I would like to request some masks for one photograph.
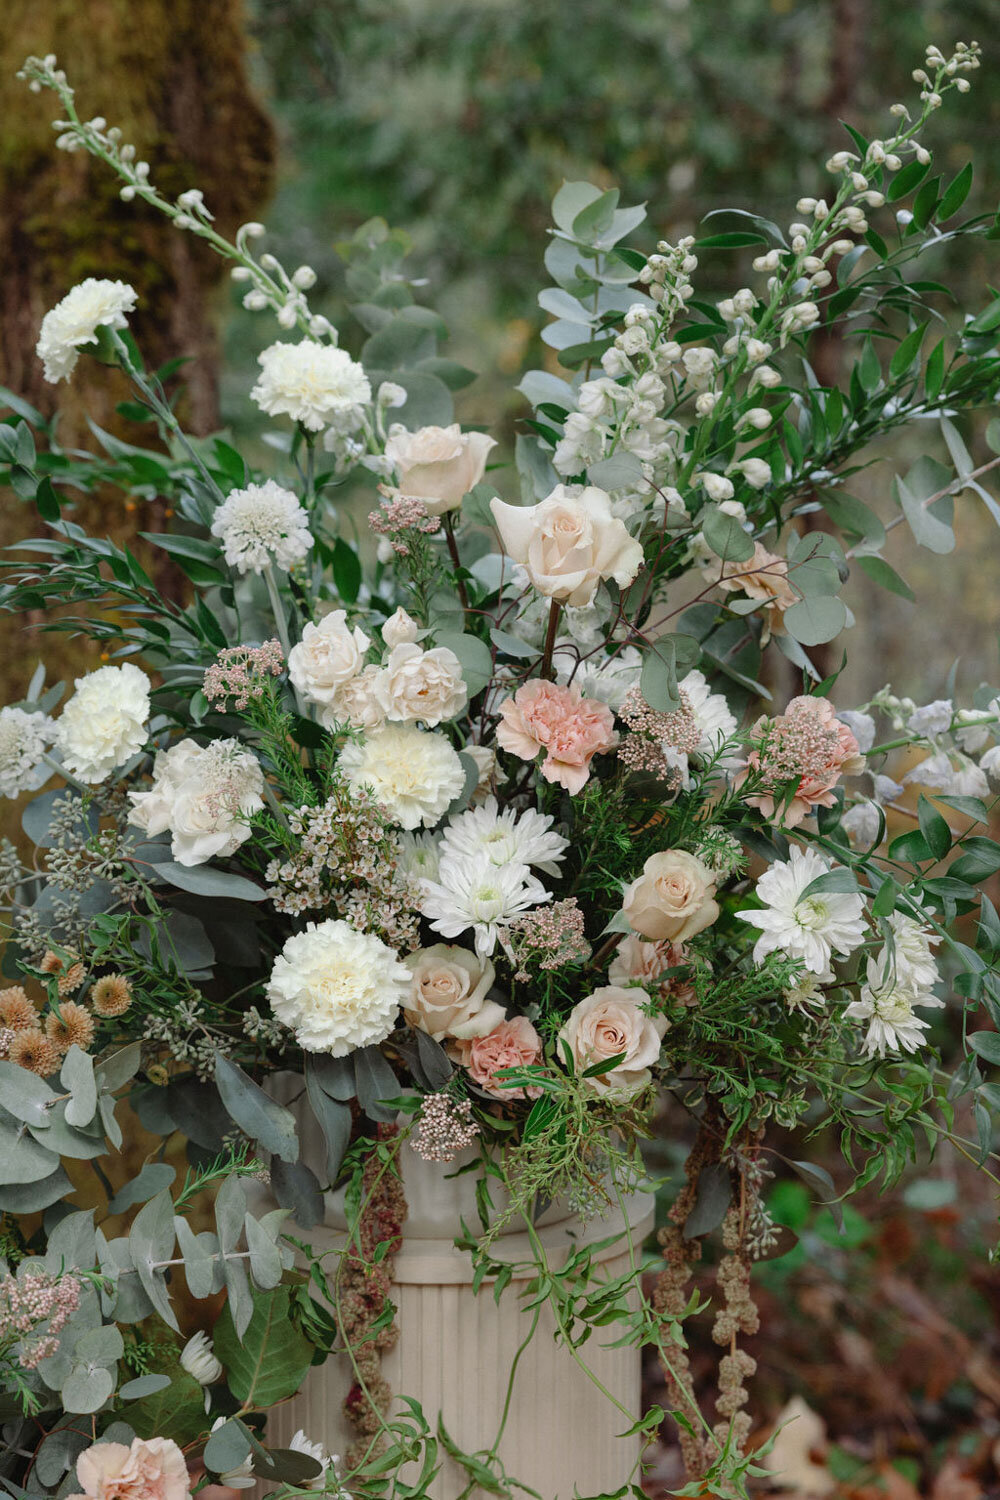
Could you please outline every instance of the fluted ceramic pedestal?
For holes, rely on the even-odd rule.
[[[405,1147],[401,1161],[409,1212],[394,1268],[399,1341],[382,1359],[383,1372],[393,1392],[416,1397],[433,1430],[440,1413],[447,1431],[464,1453],[493,1447],[517,1353],[532,1320],[517,1296],[524,1286],[514,1279],[496,1304],[489,1281],[473,1294],[471,1257],[453,1245],[462,1217],[471,1230],[478,1224],[474,1200],[474,1175],[448,1179],[454,1168],[427,1164]],[[634,1440],[616,1436],[629,1424],[556,1339],[556,1325],[548,1305],[517,1365],[510,1408],[498,1452],[508,1474],[548,1500],[615,1493],[628,1479],[639,1451]],[[341,1409],[353,1379],[347,1356],[336,1356],[312,1370],[298,1395],[268,1415],[268,1438],[274,1446],[285,1446],[299,1427],[334,1453],[343,1454],[357,1436]],[[580,1352],[604,1387],[636,1418],[640,1409],[640,1357],[638,1349],[601,1347],[621,1336],[620,1327],[596,1330]],[[559,1266],[575,1244],[600,1242],[626,1227],[619,1211],[586,1224],[550,1208],[537,1228],[550,1265]],[[441,1451],[442,1469],[427,1491],[427,1500],[451,1500],[468,1490],[469,1474]],[[626,1204],[636,1250],[652,1225],[652,1199],[640,1194]],[[495,1239],[491,1254],[510,1263],[532,1259],[526,1234],[510,1233]],[[309,1232],[310,1241],[318,1250],[344,1243],[334,1194],[327,1225]],[[629,1267],[623,1242],[595,1255],[595,1275],[619,1276]],[[475,1488],[471,1500],[487,1500],[487,1491]]]

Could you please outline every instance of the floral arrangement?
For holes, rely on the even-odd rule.
[[[750,1267],[775,1243],[764,1192],[780,1158],[770,1135],[837,1129],[850,1183],[893,1182],[917,1153],[946,1138],[989,1170],[999,1089],[984,1074],[1000,1057],[1000,922],[983,886],[1000,868],[989,826],[1000,781],[1000,699],[992,687],[920,706],[888,689],[849,709],[808,654],[852,624],[839,592],[853,566],[898,593],[909,589],[881,554],[887,532],[902,522],[933,553],[951,550],[954,497],[970,490],[998,514],[960,433],[962,414],[996,402],[998,299],[952,328],[918,262],[929,244],[1000,233],[991,217],[959,221],[972,167],[944,182],[922,137],[947,93],[968,91],[979,48],[959,43],[949,57],[929,47],[915,113],[894,104],[889,135],[834,154],[825,198],[802,198],[787,229],[751,213],[724,231],[643,252],[626,246],[646,215],[587,183],[566,183],[555,198],[543,306],[553,367],[528,373],[513,466],[494,437],[455,423],[452,396],[472,375],[440,353],[441,319],[412,297],[401,238],[375,222],[343,249],[364,340],[354,355],[308,299],[316,277],[261,250],[258,223],[224,240],[197,188],[168,201],[115,127],[82,118],[55,58],[28,60],[23,77],[59,96],[58,147],[88,151],[120,176],[122,199],[142,198],[227,259],[248,310],[275,315],[282,335],[261,354],[250,398],[273,425],[274,474],[258,472],[223,438],[191,439],[178,419],[169,371],[147,371],[131,329],[137,294],[121,281],[87,279],[43,318],[37,349],[52,383],[84,376],[87,355],[118,367],[134,390],[121,415],[149,430],[147,447],[95,430],[99,452],[63,449],[55,425],[6,392],[2,477],[45,527],[4,561],[3,605],[97,641],[103,664],[68,687],[36,671],[21,702],[0,709],[0,793],[27,801],[21,842],[0,849],[7,929],[0,1021],[2,1474],[9,1493],[181,1499],[203,1482],[402,1497],[404,1460],[433,1477],[442,1439],[415,1399],[394,1416],[378,1359],[392,1334],[391,1257],[405,1217],[404,1153],[476,1173],[482,1220],[466,1243],[487,1274],[498,1225],[557,1198],[598,1216],[644,1180],[640,1146],[664,1090],[690,1114],[694,1146],[664,1229],[657,1291],[641,1301],[637,1265],[627,1287],[538,1274],[562,1330],[580,1322],[659,1349],[694,1493],[742,1494],[755,1469],[743,1336],[756,1330]],[[300,1432],[288,1450],[268,1448],[264,1418],[334,1348],[350,1355],[357,1444],[337,1458]],[[145,537],[187,577],[185,603],[163,596],[136,555],[73,521],[74,494],[115,484],[137,504],[165,496],[174,527]],[[715,1230],[723,1237],[713,1335],[722,1352],[715,1404],[694,1387],[684,1348],[692,1265]],[[892,514],[881,516],[845,488],[877,438],[920,419],[936,452],[885,483]],[[694,278],[704,255],[753,249],[752,284],[715,303],[699,299]],[[807,361],[811,334],[838,326],[858,351],[845,389],[822,387]],[[336,1184],[345,1184],[352,1228],[340,1257],[315,1257],[305,1239]],[[116,1167],[126,1114],[160,1144],[126,1181]],[[462,1457],[471,1475],[514,1493],[496,1453]],[[836,1212],[839,1191],[821,1166],[788,1162]],[[767,686],[776,652],[802,690],[781,705]],[[91,1164],[100,1201],[74,1205],[73,1162]],[[321,1172],[300,1159],[305,1137],[323,1140]],[[665,1414],[655,1411],[634,1429],[648,1440]]]

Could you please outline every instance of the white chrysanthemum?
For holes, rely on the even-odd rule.
[[[146,742],[146,726],[150,710],[150,681],[146,674],[132,663],[118,667],[108,665],[76,680],[74,693],[65,706],[56,727],[56,741],[65,763],[72,774],[89,783],[99,783],[141,750]]]
[[[303,1454],[313,1459],[321,1465],[322,1472],[312,1480],[306,1481],[300,1487],[308,1489],[322,1489],[328,1500],[350,1500],[349,1493],[341,1485],[331,1486],[328,1471],[332,1469],[334,1475],[339,1479],[339,1455],[331,1454],[321,1443],[310,1440],[301,1428],[293,1436],[288,1445],[289,1450]]]
[[[887,961],[901,984],[921,992],[930,992],[941,976],[931,950],[940,940],[939,935],[916,919],[897,909],[888,916],[888,923],[893,935],[893,956]]]
[[[834,982],[834,975],[830,970],[818,975],[805,969],[783,993],[784,1001],[790,1010],[808,1010],[825,1005],[826,998],[821,987]]]
[[[132,806],[128,820],[152,836],[170,831],[172,855],[177,862],[188,867],[233,854],[250,836],[249,816],[263,807],[264,776],[256,757],[235,739],[217,740],[204,747],[186,738],[156,756],[151,790],[129,793]]]
[[[310,340],[297,343],[277,342],[258,356],[261,373],[251,392],[252,399],[269,415],[287,415],[314,433],[336,420],[339,429],[348,420],[353,427],[361,424],[360,408],[371,400],[371,388],[363,368],[342,349]]]
[[[523,865],[495,865],[486,853],[442,857],[436,882],[424,882],[420,909],[435,931],[448,938],[456,937],[469,928],[474,929],[476,950],[481,958],[493,952],[498,936],[498,925],[522,912],[550,899],[550,895],[536,878],[530,875]]]
[[[940,1008],[943,1002],[931,994],[920,991],[904,980],[898,967],[894,966],[892,957],[887,947],[878,955],[869,956],[866,968],[866,983],[862,986],[858,1000],[845,1007],[844,1016],[850,1019],[869,1021],[869,1026],[862,1045],[863,1052],[869,1056],[885,1057],[886,1052],[915,1052],[922,1043],[928,1023],[915,1014],[914,1007],[918,1005]]]
[[[865,938],[864,901],[860,894],[851,892],[822,892],[803,898],[803,893],[817,878],[831,870],[832,864],[814,850],[792,846],[790,861],[773,864],[758,881],[756,890],[759,898],[766,903],[763,910],[750,910],[737,913],[739,918],[759,928],[762,932],[753,951],[754,961],[760,964],[769,953],[778,952],[803,960],[806,968],[816,974],[826,973],[834,953],[844,957],[854,951]]]
[[[338,764],[352,787],[367,786],[389,821],[407,830],[434,826],[465,787],[465,770],[458,754],[444,734],[419,729],[411,725],[387,727],[344,746]]]
[[[223,1366],[215,1354],[211,1339],[204,1331],[199,1330],[188,1340],[180,1354],[180,1365],[190,1375],[201,1384],[207,1386],[219,1380],[223,1372]]]
[[[701,737],[692,757],[697,760],[711,760],[719,755],[716,765],[732,770],[739,762],[740,756],[735,751],[720,756],[719,751],[737,734],[737,720],[731,711],[724,695],[712,691],[703,673],[698,669],[688,672],[678,684]]]
[[[69,377],[75,368],[82,346],[97,342],[97,330],[103,326],[118,330],[126,326],[125,314],[133,310],[137,300],[137,292],[127,283],[105,279],[88,278],[71,290],[43,319],[35,352],[43,362],[45,380],[53,384]]]
[[[38,789],[52,775],[52,769],[42,761],[42,756],[52,742],[56,728],[48,716],[39,712],[30,712],[14,707],[4,707],[0,712],[0,796],[13,798],[26,791]]]
[[[218,508],[212,521],[211,532],[222,541],[226,562],[243,574],[249,572],[260,573],[273,564],[288,570],[307,555],[313,543],[306,513],[295,494],[270,479],[263,484],[252,484],[243,489],[233,490]]]
[[[569,845],[569,840],[552,830],[553,818],[530,808],[519,814],[510,808],[499,813],[496,797],[488,796],[483,803],[450,819],[441,839],[441,858],[459,855],[485,855],[492,865],[519,865],[525,868],[534,867],[554,877]]]
[[[373,934],[361,933],[344,920],[334,919],[308,923],[305,930],[289,938],[274,964],[266,993],[275,1016],[293,1031],[302,1049],[341,1057],[358,1048],[380,1043],[391,1033],[401,1004],[410,990],[411,972],[400,962],[397,954]]]
[[[399,869],[405,875],[417,880],[436,880],[440,861],[440,841],[438,836],[428,833],[415,833],[407,832],[399,835]]]

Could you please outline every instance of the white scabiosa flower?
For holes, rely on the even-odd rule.
[[[14,707],[4,707],[0,712],[0,796],[13,798],[26,791],[39,789],[52,774],[52,769],[41,760],[52,741],[55,733],[55,725],[44,713],[30,712]]]
[[[399,960],[397,954],[373,934],[361,933],[344,920],[332,919],[309,923],[303,931],[289,938],[274,964],[266,992],[275,1016],[295,1033],[297,1042],[305,1050],[342,1057],[356,1049],[381,1042],[391,1033],[400,1007],[410,987],[411,973]]]
[[[297,343],[277,342],[258,356],[261,372],[250,396],[268,416],[286,415],[315,433],[335,421],[339,430],[343,430],[344,421],[355,427],[361,423],[361,407],[371,401],[371,388],[363,368],[342,349],[310,340]]]
[[[470,928],[474,930],[476,950],[480,957],[488,956],[495,949],[499,925],[520,913],[550,899],[550,895],[536,878],[530,875],[523,865],[495,865],[487,854],[481,852],[442,857],[436,882],[424,882],[420,908],[434,930],[448,938],[456,937]]]
[[[389,821],[406,830],[434,826],[465,787],[465,770],[458,754],[444,734],[421,730],[411,725],[392,725],[343,746],[338,765],[352,787],[368,787]]]
[[[35,351],[44,364],[44,378],[51,384],[71,377],[83,346],[96,343],[100,326],[122,330],[126,325],[126,314],[134,309],[137,299],[137,292],[127,283],[105,279],[88,278],[71,290],[43,319]]]
[[[792,846],[789,861],[776,863],[758,880],[756,893],[765,904],[764,909],[738,912],[736,916],[762,930],[752,956],[759,965],[769,953],[777,952],[802,960],[807,970],[819,975],[828,971],[833,953],[844,957],[854,951],[865,938],[864,901],[860,894],[852,892],[822,892],[809,896],[803,894],[815,880],[831,870],[832,864],[814,850]]]
[[[182,1368],[202,1385],[212,1385],[222,1377],[223,1366],[215,1354],[211,1339],[204,1331],[199,1330],[188,1340],[180,1354],[180,1363]]]
[[[65,706],[57,724],[57,744],[64,762],[72,774],[89,783],[101,783],[119,766],[123,765],[143,748],[147,736],[146,727],[150,710],[150,681],[147,675],[132,663],[118,667],[108,665],[76,680],[74,693]]]
[[[921,1046],[928,1023],[915,1013],[915,1006],[942,1008],[943,1002],[932,994],[916,989],[907,979],[887,946],[880,954],[869,956],[866,968],[866,983],[861,987],[859,998],[844,1009],[844,1016],[853,1020],[867,1020],[869,1025],[861,1047],[866,1056],[885,1057],[887,1052],[915,1052]]]
[[[496,797],[488,796],[481,806],[472,808],[449,820],[441,838],[441,855],[448,858],[458,855],[483,855],[494,865],[519,865],[526,869],[534,867],[555,877],[570,841],[552,830],[553,818],[530,808],[519,814],[510,808],[499,813]]]
[[[261,485],[252,484],[243,489],[233,490],[216,512],[211,525],[211,533],[222,541],[226,562],[242,574],[250,572],[259,574],[273,564],[288,570],[307,555],[313,543],[306,513],[295,494],[279,485],[272,479]]]
[[[151,836],[170,831],[173,859],[188,867],[233,854],[250,836],[249,816],[263,807],[264,776],[256,757],[233,738],[214,742],[204,748],[189,738],[156,755],[151,790],[129,794],[132,805],[129,821]]]

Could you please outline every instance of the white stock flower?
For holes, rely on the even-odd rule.
[[[869,956],[866,967],[866,983],[861,987],[859,998],[845,1007],[844,1016],[850,1019],[870,1022],[861,1048],[867,1056],[885,1057],[887,1052],[914,1052],[921,1046],[928,1023],[915,1014],[914,1006],[918,1005],[939,1008],[944,1004],[932,994],[921,992],[903,978],[898,965],[894,965],[887,947],[880,954]]]
[[[864,753],[873,747],[875,739],[875,723],[871,715],[859,711],[849,710],[838,710],[836,717],[846,724],[853,734],[858,744],[859,752]]]
[[[316,432],[336,419],[358,427],[361,422],[361,407],[371,400],[371,388],[363,368],[342,349],[310,340],[297,343],[277,342],[257,357],[262,371],[250,396],[264,412],[272,416],[287,415],[310,431]]]
[[[882,822],[878,805],[870,800],[855,804],[846,810],[841,819],[841,826],[853,848],[870,848],[878,837]]]
[[[358,1048],[380,1043],[390,1034],[411,982],[410,971],[400,962],[396,953],[373,934],[362,933],[340,918],[308,923],[303,931],[290,937],[275,961],[266,992],[275,1016],[293,1031],[302,1049],[341,1057]]]
[[[792,846],[789,861],[774,863],[757,882],[756,894],[765,904],[764,909],[737,912],[738,918],[758,927],[762,933],[753,950],[754,961],[760,964],[769,953],[778,952],[803,961],[807,969],[818,975],[828,971],[833,954],[847,956],[861,944],[865,935],[863,896],[852,892],[822,892],[803,898],[803,893],[818,878],[831,870],[831,863],[814,850]]]
[[[526,868],[533,867],[553,876],[557,875],[569,841],[552,829],[553,817],[529,808],[520,813],[510,808],[499,813],[496,797],[488,796],[482,805],[465,811],[450,819],[441,836],[441,858],[459,855],[485,855],[493,865],[520,865]]]
[[[407,830],[435,825],[465,786],[465,771],[460,758],[445,735],[419,729],[411,725],[391,725],[357,741],[348,742],[341,752],[338,764],[352,787],[367,786],[389,821]]]
[[[428,426],[411,433],[399,423],[392,427],[385,448],[385,456],[397,474],[401,494],[422,500],[429,515],[437,516],[460,506],[465,495],[483,479],[487,458],[497,442],[492,437],[476,432],[464,432],[456,422],[448,427]]]
[[[911,732],[926,737],[934,736],[945,732],[950,728],[954,714],[954,706],[951,700],[937,700],[914,709],[909,718],[908,727]]]
[[[982,797],[989,795],[989,785],[983,770],[965,756],[957,753],[950,755],[943,750],[927,757],[906,773],[903,778],[904,784],[916,783],[950,795],[962,795]]]
[[[614,579],[622,589],[633,581],[643,562],[642,545],[631,537],[622,521],[613,516],[609,495],[597,487],[587,487],[576,495],[560,484],[539,504],[528,507],[510,505],[498,499],[491,500],[491,510],[508,556],[524,566],[533,585],[543,595],[575,605],[590,604],[601,580]]]
[[[419,721],[432,728],[457,716],[467,704],[468,694],[459,659],[451,649],[442,646],[426,650],[416,643],[404,642],[393,647],[381,671],[375,680],[375,691],[386,718],[392,722],[413,723]]]
[[[338,609],[323,616],[317,624],[309,623],[304,627],[301,640],[289,651],[288,664],[290,680],[302,696],[310,702],[322,705],[332,704],[339,689],[361,672],[371,638],[359,627],[348,626],[346,610]]]
[[[64,762],[72,774],[89,783],[101,783],[119,766],[123,765],[144,747],[150,707],[150,681],[147,674],[130,662],[118,667],[108,665],[76,680],[74,693],[65,706],[56,727],[57,743]]]
[[[496,866],[485,853],[442,857],[436,882],[423,882],[420,909],[435,931],[448,938],[456,937],[470,928],[474,929],[476,953],[482,958],[493,952],[498,936],[498,925],[526,910],[550,899],[549,892],[521,865]]]
[[[180,1365],[184,1370],[202,1385],[210,1385],[219,1380],[223,1373],[223,1366],[215,1354],[211,1339],[203,1330],[199,1330],[188,1340],[180,1354]]]
[[[124,282],[93,278],[87,278],[71,290],[43,319],[35,351],[44,364],[44,378],[51,384],[70,377],[76,365],[82,347],[97,342],[97,330],[102,326],[117,330],[126,327],[126,314],[134,309],[137,299],[136,290]]]
[[[204,747],[188,738],[157,754],[154,762],[152,787],[146,792],[129,792],[132,807],[128,820],[151,836],[170,831],[172,856],[179,864],[190,867],[233,854],[251,835],[249,816],[263,807],[264,776],[256,757],[235,739],[215,741]]]
[[[0,796],[14,798],[24,792],[37,790],[53,774],[52,769],[42,761],[42,757],[51,744],[56,731],[52,720],[45,714],[8,706],[0,710]]]
[[[226,563],[243,574],[250,572],[260,574],[272,564],[288,570],[305,557],[313,545],[307,514],[295,494],[270,479],[263,484],[252,484],[243,489],[233,490],[218,508],[212,520],[211,533],[222,541]]]

